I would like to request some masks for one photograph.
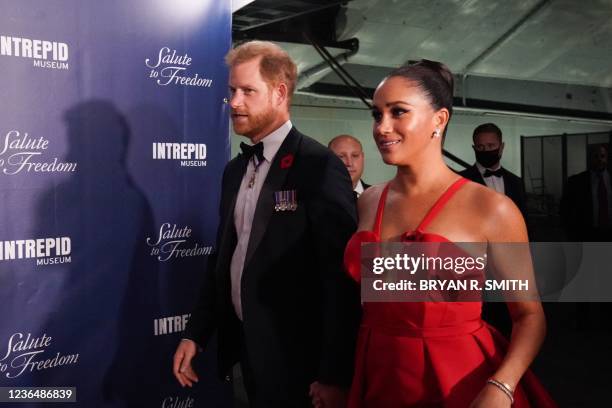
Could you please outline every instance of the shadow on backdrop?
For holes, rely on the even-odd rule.
[[[50,318],[43,328],[59,337],[55,346],[61,345],[61,352],[79,353],[79,363],[72,368],[51,370],[38,378],[43,386],[68,385],[77,387],[77,398],[88,407],[108,405],[109,400],[121,400],[129,406],[152,403],[142,391],[154,389],[158,358],[151,358],[150,317],[158,302],[157,265],[147,256],[143,238],[154,229],[151,209],[144,195],[133,183],[126,169],[125,159],[131,133],[125,119],[112,103],[104,100],[91,100],[76,105],[65,113],[68,144],[67,162],[78,162],[78,168],[72,177],[46,193],[39,204],[38,223],[42,231],[52,231],[54,227],[68,232],[72,242],[72,261],[62,275],[57,276],[62,282],[50,312]],[[135,400],[138,393],[138,404],[130,403]]]

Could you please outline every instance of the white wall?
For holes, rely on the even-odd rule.
[[[612,125],[555,119],[546,119],[473,112],[457,111],[452,116],[444,148],[469,163],[475,162],[472,147],[472,131],[478,125],[487,122],[493,122],[502,129],[505,147],[502,163],[509,170],[520,175],[520,135],[533,136],[554,134],[611,131]],[[292,121],[301,132],[312,137],[326,145],[330,139],[339,134],[348,133],[360,139],[363,145],[366,159],[364,180],[369,183],[379,183],[392,178],[395,172],[393,168],[383,163],[372,139],[372,119],[369,111],[363,108],[321,107],[308,106],[301,104],[292,108]],[[239,143],[245,139],[238,136],[232,136],[232,154],[236,155]],[[451,166],[458,169],[456,165]]]

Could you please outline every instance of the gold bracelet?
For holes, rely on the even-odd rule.
[[[510,400],[511,401],[511,405],[514,404],[514,400],[513,391],[510,387],[510,386],[502,382],[500,382],[492,378],[487,379],[487,384],[491,384],[495,386],[504,392]]]

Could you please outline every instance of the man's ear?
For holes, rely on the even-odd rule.
[[[505,144],[503,141],[501,144],[499,154],[501,158],[501,156],[502,155],[505,145]]]
[[[277,97],[277,105],[280,105],[284,103],[287,103],[288,95],[288,89],[287,85],[283,82],[280,82],[274,89],[274,91]]]

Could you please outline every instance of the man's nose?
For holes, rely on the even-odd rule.
[[[230,98],[230,106],[235,109],[236,108],[242,105],[243,100],[239,93],[240,92],[235,92]]]

